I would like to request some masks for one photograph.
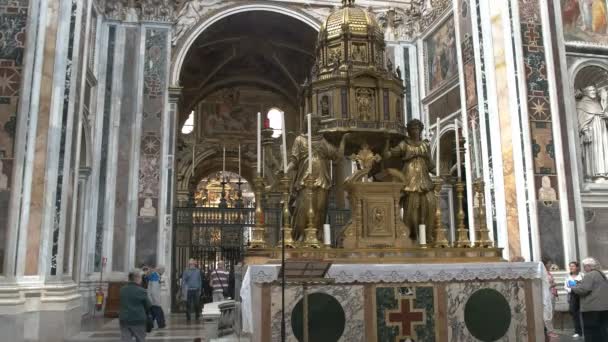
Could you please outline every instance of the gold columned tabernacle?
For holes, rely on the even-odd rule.
[[[255,218],[256,220],[254,228],[252,230],[252,237],[250,243],[250,248],[264,248],[267,246],[265,238],[266,229],[265,228],[264,214],[262,206],[262,201],[264,186],[264,182],[261,176],[257,175],[254,180],[254,186],[256,199],[255,200],[256,205],[255,212]]]

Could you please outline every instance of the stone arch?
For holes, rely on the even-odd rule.
[[[252,4],[243,4],[225,8],[218,11],[212,14],[200,22],[194,27],[190,29],[188,33],[180,39],[172,58],[172,64],[170,78],[170,84],[177,86],[179,82],[182,68],[185,58],[193,43],[200,34],[212,25],[222,19],[238,13],[252,11],[262,11],[273,12],[289,16],[299,20],[308,25],[318,32],[321,26],[321,22],[302,11],[292,8],[279,5],[269,4],[254,3]]]
[[[442,124],[440,128],[439,139],[433,139],[430,146],[431,150],[431,155],[435,161],[437,151],[437,147],[438,143],[440,143],[442,139],[445,139],[448,135],[452,134],[453,135],[456,127],[452,119],[448,124]],[[446,152],[444,147],[442,144],[442,148],[440,151],[442,158],[445,158]],[[462,159],[461,162],[465,162]],[[444,161],[446,159],[441,159]]]

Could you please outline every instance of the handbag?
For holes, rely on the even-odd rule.
[[[218,273],[217,274],[217,269],[215,269],[216,276],[218,277],[218,281],[220,282],[220,285],[222,289],[222,293],[224,298],[228,298],[229,297],[229,293],[228,293],[227,289],[224,288],[223,283]]]

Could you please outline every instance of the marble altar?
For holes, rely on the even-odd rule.
[[[332,264],[326,276],[333,282],[308,286],[309,302],[314,294],[322,295],[320,305],[328,305],[327,310],[339,313],[315,318],[315,329],[337,330],[340,335],[338,341],[386,342],[411,340],[416,341],[473,341],[482,340],[505,341],[543,341],[543,304],[545,271],[540,263],[528,262],[524,263],[486,262],[462,264]],[[280,341],[281,327],[281,285],[278,279],[280,264],[249,265],[244,278],[241,290],[242,304],[243,331],[252,334],[252,341]],[[298,311],[294,309],[302,299],[303,287],[290,283],[285,290],[286,341],[297,341],[292,323],[297,317]]]

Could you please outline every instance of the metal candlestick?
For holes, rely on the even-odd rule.
[[[237,198],[235,202],[235,208],[244,208],[244,203],[242,195],[242,191],[241,187],[243,183],[240,177],[239,176],[239,180],[237,183]]]
[[[443,183],[443,179],[440,177],[436,177],[433,182],[435,187],[436,205],[435,216],[434,241],[433,246],[437,248],[444,248],[449,247],[449,241],[447,240],[446,233],[447,230],[442,221],[442,217],[440,193],[442,188]]]
[[[484,192],[485,184],[481,178],[473,183],[475,195],[478,199],[479,206],[478,208],[476,230],[477,239],[475,243],[477,247],[485,248],[489,248],[493,247],[493,243],[489,237],[489,231],[487,227],[486,217],[485,196],[485,190]]]
[[[465,225],[464,220],[465,215],[463,207],[464,193],[464,183],[460,180],[455,183],[456,194],[458,203],[457,222],[457,226],[455,247],[462,248],[471,247],[471,243],[468,237],[468,231]]]
[[[228,208],[228,205],[226,197],[225,186],[227,183],[226,179],[227,178],[223,177],[222,178],[221,186],[222,186],[220,202],[218,206],[220,209],[224,209]]]
[[[303,246],[310,248],[320,248],[321,244],[317,237],[317,233],[318,227],[315,227],[316,218],[316,214],[313,207],[313,195],[314,179],[311,174],[308,174],[305,179],[305,183],[307,199],[308,203],[307,220],[307,224],[304,230],[304,239]]]
[[[254,227],[252,230],[252,237],[250,243],[250,248],[266,248],[265,233],[265,229],[264,214],[262,206],[262,199],[264,187],[264,182],[262,177],[258,174],[254,179],[254,183],[256,202],[255,216],[256,222]]]
[[[280,242],[279,240],[279,244],[287,248],[296,248],[295,243],[292,236],[291,218],[289,208],[289,202],[290,194],[289,190],[290,184],[290,179],[287,175],[283,175],[280,181],[281,186],[283,194],[283,204],[282,211],[283,209],[282,230],[282,237]]]

